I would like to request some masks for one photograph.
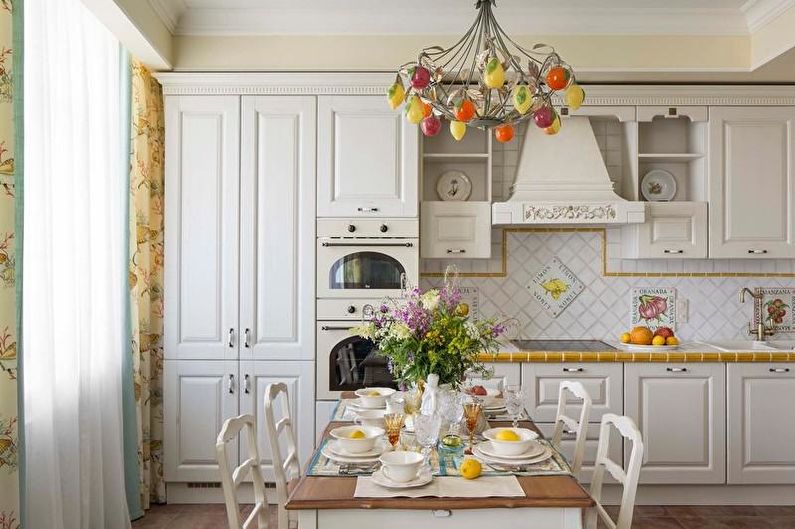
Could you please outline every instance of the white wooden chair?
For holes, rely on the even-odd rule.
[[[633,420],[626,416],[618,416],[614,414],[605,414],[602,418],[594,473],[592,479],[590,493],[596,504],[594,508],[588,510],[586,514],[586,529],[597,529],[597,515],[609,529],[630,529],[632,522],[636,493],[643,455],[644,447],[640,431]],[[624,486],[617,522],[613,521],[600,503],[605,469],[617,481]],[[632,443],[630,454],[626,471],[617,463],[608,458],[611,427],[615,427],[623,437]]]
[[[262,471],[257,447],[255,418],[250,415],[242,415],[225,421],[217,438],[216,446],[217,458],[220,470],[228,520],[229,529],[249,529],[256,519],[258,529],[268,529],[268,508]],[[244,427],[247,431],[248,458],[231,472],[227,452],[227,444],[232,441],[237,441],[238,436]],[[245,520],[241,521],[241,515],[236,493],[239,486],[250,472],[253,485],[255,503],[252,510]]]
[[[285,505],[288,498],[288,483],[293,479],[300,477],[301,471],[294,431],[290,413],[289,397],[286,384],[281,383],[267,385],[264,396],[265,430],[271,453],[278,503],[278,529],[287,529],[292,525],[297,527],[297,515],[285,509]],[[283,434],[286,439],[286,458],[282,454],[282,445],[280,441]],[[277,422],[276,403],[280,400],[282,405],[278,415],[281,417]],[[279,399],[279,395],[283,393],[285,398]]]
[[[560,451],[562,438],[565,430],[575,434],[575,447],[571,462],[572,470],[576,477],[579,473],[583,462],[589,417],[592,404],[592,399],[581,382],[561,381],[559,389],[559,394],[555,428],[552,439],[552,444]],[[567,415],[566,410],[569,395],[581,400],[582,404],[579,421]]]

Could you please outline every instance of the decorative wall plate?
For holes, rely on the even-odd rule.
[[[655,169],[650,171],[642,178],[641,185],[641,192],[644,198],[648,201],[669,201],[673,199],[676,193],[677,187],[675,178],[670,172],[660,169]]]
[[[466,201],[470,196],[472,189],[472,183],[466,174],[461,171],[455,170],[451,170],[443,173],[438,177],[436,189],[439,197],[442,201]]]

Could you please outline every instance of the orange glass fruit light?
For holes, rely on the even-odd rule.
[[[554,90],[562,90],[568,85],[570,77],[569,71],[565,68],[561,66],[555,66],[548,71],[546,78],[546,83],[548,87]]]
[[[474,103],[468,99],[464,99],[461,103],[455,110],[455,114],[456,120],[463,122],[467,122],[473,119],[476,111]]]
[[[499,142],[504,143],[508,142],[512,140],[514,136],[514,129],[512,125],[508,124],[504,124],[499,126],[495,128],[495,137]]]

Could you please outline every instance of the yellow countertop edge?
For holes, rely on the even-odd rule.
[[[785,352],[781,351],[771,352],[750,351],[746,352],[700,352],[696,351],[678,352],[629,352],[612,350],[608,351],[526,351],[490,353],[481,354],[479,358],[484,362],[519,362],[542,363],[589,362],[660,362],[665,363],[676,362],[795,362],[795,352]]]

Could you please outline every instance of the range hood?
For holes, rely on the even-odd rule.
[[[527,128],[515,182],[512,189],[512,195],[508,201],[492,204],[492,225],[567,224],[618,224],[641,223],[645,221],[645,203],[628,201],[617,195],[614,191],[588,117],[568,117],[557,135],[550,136],[531,124]]]

